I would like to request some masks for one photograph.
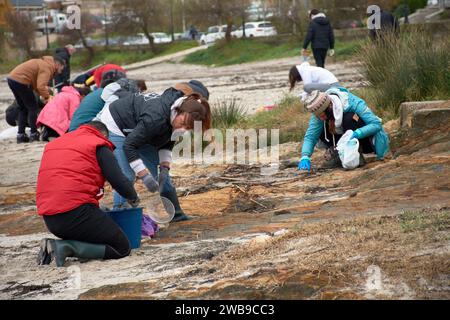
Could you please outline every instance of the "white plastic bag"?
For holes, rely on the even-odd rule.
[[[336,149],[337,149],[343,168],[348,169],[354,169],[358,167],[360,163],[359,164],[360,159],[359,148],[359,140],[355,138],[350,139],[353,133],[353,130],[347,130],[338,142]]]

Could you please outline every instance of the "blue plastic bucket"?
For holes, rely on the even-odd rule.
[[[142,216],[143,212],[142,208],[134,208],[132,209],[115,210],[107,212],[110,216],[119,226],[124,232],[130,241],[131,247],[133,249],[139,248],[141,244],[141,240]]]

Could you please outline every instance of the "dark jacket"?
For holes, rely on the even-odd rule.
[[[326,17],[315,17],[310,23],[308,29],[307,35],[304,42],[303,47],[306,50],[310,42],[313,49],[334,49],[335,40],[334,37],[333,29],[329,21]]]
[[[371,39],[374,40],[386,33],[392,32],[395,35],[399,35],[400,29],[398,19],[391,14],[391,13],[387,11],[381,10],[381,19],[380,24],[381,29],[373,29],[369,30],[369,34]]]
[[[171,139],[172,134],[171,115],[171,107],[175,101],[183,96],[183,93],[173,88],[168,88],[161,96],[157,95],[128,94],[113,102],[109,107],[110,112],[116,124],[126,137],[123,148],[129,162],[131,162],[140,158],[138,149],[147,144],[154,146],[159,150],[164,149],[172,150],[174,143]]]
[[[62,73],[55,76],[54,81],[55,79],[55,85],[59,91],[62,87],[70,84],[70,60],[71,56],[66,48],[59,48],[55,50],[55,55],[65,61],[65,67]]]

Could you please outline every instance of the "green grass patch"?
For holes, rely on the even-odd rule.
[[[109,49],[101,48],[95,48],[95,55],[91,65],[87,66],[85,64],[88,54],[85,50],[76,53],[71,60],[71,66],[73,70],[83,70],[89,67],[104,63],[111,63],[121,65],[126,65],[174,53],[192,48],[198,45],[195,41],[181,41],[165,45],[157,46],[158,50],[157,54],[152,53],[149,49],[137,50],[126,50],[126,46],[123,50],[118,50],[114,48]]]
[[[310,115],[304,110],[303,105],[298,97],[286,96],[277,105],[277,107],[269,111],[262,111],[246,118],[244,122],[240,126],[245,128],[266,129],[280,129],[280,143],[293,142],[298,142],[302,140],[307,129]]]
[[[405,233],[430,229],[436,232],[449,230],[450,226],[450,211],[445,209],[436,214],[428,214],[427,210],[417,211],[404,211],[399,217],[399,221],[401,230]]]
[[[228,43],[224,40],[218,42],[214,45],[205,50],[193,53],[188,56],[182,61],[186,63],[212,66],[224,66],[251,62],[299,56],[302,44],[297,40],[291,39],[284,42],[277,38],[268,40],[250,39],[234,39]],[[335,51],[337,60],[347,59],[355,54],[361,45],[360,41],[350,41],[346,42],[336,41]]]

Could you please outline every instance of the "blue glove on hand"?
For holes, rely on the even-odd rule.
[[[354,138],[359,140],[360,138],[360,132],[361,131],[355,130],[352,135],[350,139],[350,140],[353,139],[354,139]]]
[[[310,158],[308,157],[302,157],[302,158],[299,163],[298,168],[300,170],[304,170],[311,171],[311,165]]]

